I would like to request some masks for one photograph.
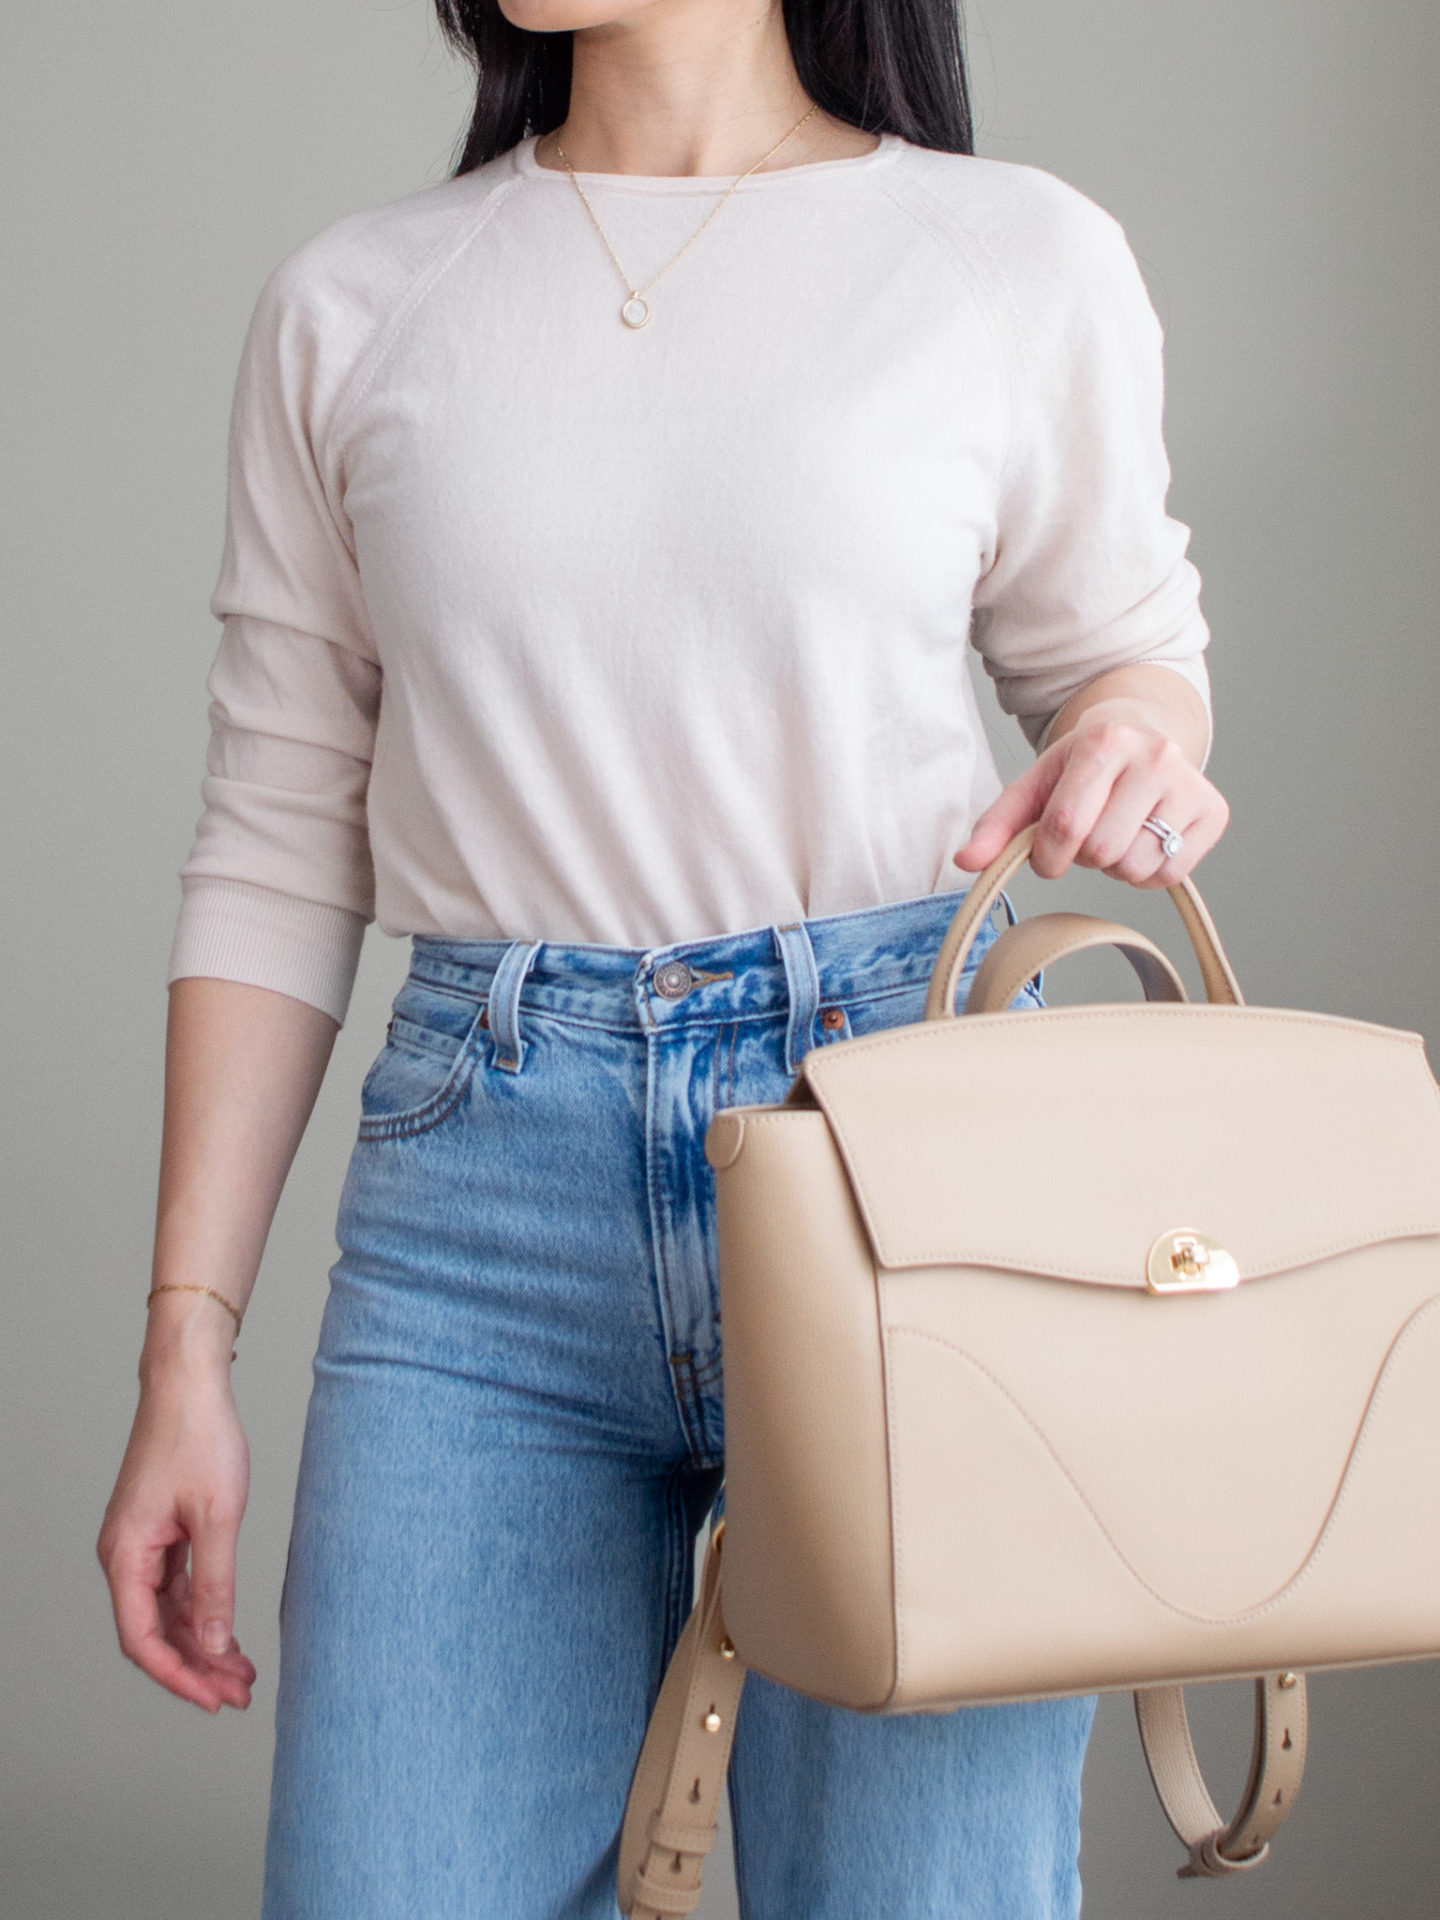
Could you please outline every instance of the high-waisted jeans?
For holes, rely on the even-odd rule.
[[[264,1920],[613,1920],[617,1834],[628,1783],[663,1669],[690,1604],[694,1543],[722,1483],[723,1405],[712,1182],[702,1138],[717,1106],[781,1100],[807,1047],[919,1019],[932,960],[958,900],[954,893],[656,950],[418,937],[383,1047],[365,1079],[317,1357],[282,1604],[282,1656]],[[1079,1778],[1094,1705],[1089,1699],[964,1709],[939,1715],[865,1716],[750,1678],[738,1720],[729,1791],[744,1920],[1047,1920],[1078,1911]]]

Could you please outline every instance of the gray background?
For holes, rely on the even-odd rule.
[[[443,53],[425,0],[257,0],[82,9],[11,0],[0,91],[5,186],[3,696],[6,1184],[0,1456],[4,1463],[0,1908],[8,1920],[241,1919],[257,1911],[278,1589],[307,1376],[358,1087],[404,964],[404,945],[371,934],[351,1015],[274,1229],[236,1380],[254,1451],[254,1491],[242,1549],[241,1635],[263,1672],[253,1711],[211,1722],[156,1690],[118,1658],[91,1545],[131,1413],[158,1144],[166,955],[203,767],[206,675],[218,632],[205,610],[220,552],[226,415],[242,331],[260,281],[282,255],[331,219],[442,176],[467,106],[467,78]],[[984,152],[1052,167],[1124,220],[1167,326],[1174,498],[1206,581],[1220,732],[1211,770],[1234,806],[1232,831],[1201,877],[1251,997],[1382,1019],[1440,1038],[1435,952],[1435,533],[1438,17],[1432,0],[984,1],[969,10]],[[1440,1666],[1328,1677],[1314,1685],[1314,1768],[1296,1815],[1263,1873],[1219,1888],[1174,1882],[1171,1839],[1149,1797],[1123,1701],[1105,1703],[1087,1777],[1087,1913],[1098,1916],[1434,1914]],[[1202,1743],[1238,1733],[1239,1691],[1219,1688],[1203,1701]],[[710,1920],[735,1912],[723,1867],[705,1902]],[[1024,764],[1018,733],[998,721],[1002,766]],[[1142,897],[1134,916],[1167,932],[1165,901]],[[1216,1744],[1227,1790],[1243,1761]]]

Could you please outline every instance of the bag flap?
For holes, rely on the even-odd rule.
[[[1115,1005],[1008,1012],[917,1024],[813,1049],[802,1069],[842,1154],[878,1262],[892,1268],[964,1263],[1143,1289],[1150,1249],[1161,1235],[1183,1229],[1200,1233],[1234,1257],[1242,1281],[1385,1240],[1440,1232],[1440,1096],[1418,1035],[1367,1023],[1298,1011],[1229,1006]]]

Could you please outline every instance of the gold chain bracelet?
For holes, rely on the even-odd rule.
[[[145,1298],[147,1308],[157,1295],[165,1293],[190,1292],[204,1295],[222,1306],[233,1318],[238,1333],[242,1325],[242,1314],[230,1300],[216,1290],[206,1286],[195,1284],[166,1283],[153,1287]],[[232,1350],[232,1360],[237,1357],[236,1351]]]

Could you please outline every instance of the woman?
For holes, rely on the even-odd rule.
[[[139,1412],[100,1541],[124,1651],[165,1687],[210,1711],[247,1705],[255,1672],[233,1637],[234,1561],[247,1469],[227,1368],[273,1210],[344,1015],[365,922],[414,936],[412,968],[365,1086],[318,1354],[282,1608],[283,1651],[265,1901],[268,1920],[612,1915],[615,1833],[649,1707],[688,1604],[693,1542],[721,1484],[720,1336],[704,1126],[717,1105],[779,1099],[807,1047],[914,1019],[959,886],[1032,819],[1041,875],[1083,864],[1151,888],[1188,873],[1224,830],[1226,805],[1201,772],[1210,742],[1204,627],[1185,529],[1166,516],[1159,330],[1123,234],[1087,199],[1038,170],[973,159],[957,25],[947,0],[508,0],[505,11],[441,0],[444,28],[481,62],[475,117],[459,169],[445,182],[331,226],[280,265],[258,299],[236,388],[209,769],[173,957],[160,1206]],[[753,1682],[742,1710],[730,1783],[743,1911],[756,1916],[1055,1916],[1077,1909],[1078,1783],[1092,1704],[1079,1700],[877,1721]],[[1001,793],[965,671],[968,633],[1039,757]]]

